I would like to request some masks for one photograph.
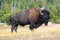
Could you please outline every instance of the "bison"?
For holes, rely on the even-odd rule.
[[[24,26],[29,24],[29,29],[32,30],[37,28],[43,24],[43,23],[47,26],[48,23],[50,18],[50,12],[47,10],[46,9],[42,10],[40,8],[36,9],[38,8],[29,8],[31,9],[27,9],[23,11],[16,13],[10,17],[10,22],[12,26],[11,28],[11,32],[13,32],[14,29],[16,33],[17,31],[18,25]]]

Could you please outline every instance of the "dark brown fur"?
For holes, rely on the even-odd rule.
[[[32,29],[37,28],[44,23],[46,22],[42,21],[42,19],[43,19],[41,14],[40,13],[40,9],[32,8],[30,9],[28,9],[15,14],[11,16],[10,21],[11,25],[12,25],[11,29],[12,33],[14,29],[17,33],[17,28],[19,24],[22,26],[24,26],[28,24],[30,25],[29,28],[30,30],[34,30]]]

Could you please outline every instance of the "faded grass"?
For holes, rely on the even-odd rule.
[[[30,31],[28,27],[22,27],[20,28],[19,26],[18,31],[16,34],[15,32],[11,33],[10,28],[9,26],[5,27],[4,26],[0,26],[0,40],[30,40],[34,39],[35,38],[48,37],[53,36],[60,35],[60,27],[48,27],[44,26],[46,27],[41,27],[37,29],[33,30],[35,31]],[[32,39],[28,39],[31,38],[32,38]],[[36,40],[38,40],[37,38]]]

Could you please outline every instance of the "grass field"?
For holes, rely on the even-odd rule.
[[[60,40],[60,24],[51,24],[53,25],[44,26],[44,25],[40,27],[39,28],[34,30],[35,31],[30,31],[28,27],[29,26],[22,27],[18,27],[18,32],[16,34],[15,32],[11,33],[10,29],[11,25],[10,27],[8,26],[0,26],[0,40]]]

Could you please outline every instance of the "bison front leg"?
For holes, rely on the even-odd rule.
[[[42,24],[38,23],[36,24],[35,24],[34,28],[36,29],[43,24],[41,23]]]
[[[32,31],[34,30],[34,23],[30,23],[29,29]]]

